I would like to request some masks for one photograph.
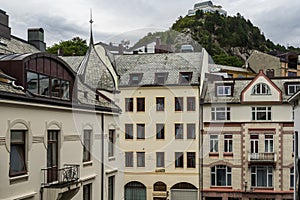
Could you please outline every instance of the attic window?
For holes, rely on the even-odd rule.
[[[190,83],[190,82],[192,78],[192,72],[180,72],[179,81],[179,83],[184,84],[186,84]]]
[[[252,94],[255,95],[266,95],[271,94],[271,92],[270,88],[267,84],[263,83],[259,83],[255,85],[252,90]]]
[[[138,85],[140,82],[142,78],[143,74],[141,73],[137,73],[135,74],[130,74],[129,86],[130,85]]]
[[[292,95],[297,92],[300,88],[300,84],[289,84],[288,87],[288,95]]]
[[[168,73],[155,73],[155,83],[158,85],[164,85],[167,78]]]

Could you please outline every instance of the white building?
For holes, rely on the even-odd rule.
[[[213,5],[212,1],[206,1],[204,2],[196,3],[193,9],[188,10],[188,16],[192,16],[196,14],[197,11],[202,11],[204,13],[213,13],[217,12],[222,15],[226,16],[227,14],[227,12],[221,8],[223,7],[219,5]]]

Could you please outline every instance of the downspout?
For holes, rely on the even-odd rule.
[[[101,200],[104,200],[104,115],[105,114],[101,113]]]

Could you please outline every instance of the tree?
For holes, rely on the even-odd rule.
[[[82,56],[86,54],[88,47],[86,41],[79,37],[74,37],[73,39],[65,41],[60,41],[57,45],[56,43],[52,46],[47,48],[47,50],[46,50],[48,53],[57,54],[57,53],[59,49],[63,51],[63,55],[66,56]]]

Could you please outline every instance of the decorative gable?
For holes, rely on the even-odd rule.
[[[264,74],[262,70],[261,70],[257,76],[245,87],[241,93],[241,103],[252,102],[282,102],[282,91]]]

